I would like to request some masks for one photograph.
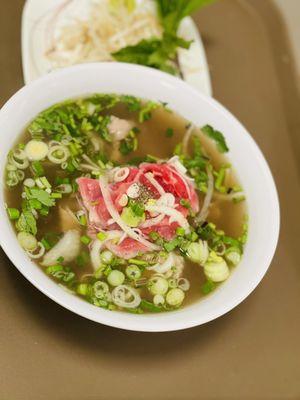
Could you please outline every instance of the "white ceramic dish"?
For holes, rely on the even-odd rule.
[[[98,308],[65,291],[44,274],[34,263],[29,260],[19,245],[4,208],[3,184],[0,193],[0,244],[13,263],[26,278],[41,291],[59,304],[80,315],[97,322],[119,328],[140,331],[169,331],[187,328],[205,323],[226,313],[236,306],[248,296],[261,280],[269,267],[276,247],[279,230],[279,207],[275,185],[268,166],[261,152],[247,131],[226,109],[213,99],[205,96],[184,82],[167,74],[151,69],[134,65],[118,63],[100,63],[80,65],[48,74],[23,88],[8,101],[0,112],[0,167],[2,182],[7,153],[26,125],[41,111],[53,104],[72,97],[81,96],[96,92],[109,93],[124,93],[155,100],[160,100],[168,103],[169,107],[199,126],[208,123],[224,133],[230,149],[228,157],[236,169],[247,196],[249,216],[249,236],[242,262],[232,273],[231,277],[213,293],[200,301],[175,312],[150,315],[137,315],[119,312],[112,312]]]
[[[22,55],[23,71],[25,83],[28,83],[37,78],[47,73],[51,70],[51,65],[45,55],[47,48],[47,37],[49,33],[49,28],[58,10],[65,4],[67,4],[58,22],[63,24],[71,16],[77,17],[86,15],[89,4],[92,0],[74,0],[70,1],[62,0],[27,0],[23,11],[22,24]],[[184,39],[194,41],[188,50],[180,49],[178,53],[178,58],[184,80],[206,95],[212,95],[212,91],[209,72],[204,47],[200,36],[196,26],[191,18],[185,18],[182,22],[179,29],[179,33]],[[139,3],[145,0],[138,0]]]

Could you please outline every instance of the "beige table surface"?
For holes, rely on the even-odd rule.
[[[93,323],[73,314],[54,303],[29,284],[12,265],[0,249],[0,400],[97,400],[101,399],[140,400],[175,400],[204,399],[213,400],[300,399],[300,256],[299,228],[300,224],[299,160],[300,113],[299,96],[295,88],[293,63],[281,18],[269,0],[223,0],[205,9],[195,17],[204,40],[210,66],[215,97],[231,110],[246,126],[261,147],[273,171],[280,195],[282,223],[279,245],[270,270],[254,293],[232,312],[206,325],[180,332],[157,334],[146,334],[121,331]],[[0,104],[22,85],[22,75],[20,61],[20,18],[23,0],[0,0]]]

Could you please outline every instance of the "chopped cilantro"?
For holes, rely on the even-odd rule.
[[[216,130],[214,130],[214,128],[209,125],[204,125],[206,126],[202,127],[202,132],[206,135],[211,139],[213,139],[216,143],[218,150],[222,153],[228,152],[229,151],[229,147],[228,149],[225,138],[222,133]]]
[[[171,128],[167,128],[165,134],[166,137],[170,138],[174,136],[174,130]]]
[[[127,136],[127,137],[120,142],[119,151],[122,153],[120,154],[126,155],[132,152],[133,151],[137,150],[138,145],[138,141],[136,135],[137,131],[134,129],[132,129]]]
[[[30,199],[34,199],[38,201],[47,207],[51,207],[55,205],[55,199],[53,199],[49,193],[44,190],[36,188],[32,188],[27,191],[27,195],[29,198]]]

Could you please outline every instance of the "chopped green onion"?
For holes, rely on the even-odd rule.
[[[61,265],[52,265],[54,266],[50,266],[46,268],[46,273],[48,274],[52,274],[56,272],[63,271],[63,266]]]
[[[87,219],[85,214],[81,215],[79,218],[79,222],[82,226],[86,226],[87,224]]]
[[[239,203],[245,200],[245,196],[243,195],[239,196],[237,196],[233,197],[233,202],[235,203]]]
[[[14,208],[7,208],[7,212],[9,216],[10,219],[13,220],[17,220],[20,216],[20,211],[18,209]]]
[[[29,198],[28,203],[31,209],[41,210],[40,209],[42,208],[42,204],[39,200],[35,199],[30,199]]]
[[[76,264],[80,267],[83,267],[89,262],[90,258],[89,253],[88,253],[84,251],[83,251],[77,256],[76,260]]]
[[[177,227],[176,230],[176,234],[179,236],[184,236],[185,234],[185,229],[181,227]]]
[[[49,212],[49,208],[47,207],[42,207],[40,211],[40,214],[43,216],[48,216]]]
[[[135,280],[141,278],[142,274],[141,270],[140,269],[137,265],[130,265],[126,268],[125,272],[127,276],[130,280]]]
[[[91,238],[87,237],[89,236],[83,235],[80,239],[83,244],[87,245],[91,242]]]
[[[159,294],[155,295],[153,298],[153,302],[155,306],[161,306],[165,303],[165,299],[164,296],[163,296]]]
[[[202,285],[201,290],[203,294],[208,294],[214,290],[216,288],[216,284],[210,280],[208,280]]]
[[[51,185],[48,180],[45,176],[44,176],[40,178],[40,180],[45,188],[49,188],[50,190],[51,186]]]
[[[160,312],[164,310],[161,306],[160,308],[161,303],[156,304],[155,305],[154,300],[156,297],[160,299],[160,298],[164,299],[164,297],[160,295],[155,295],[153,299],[153,303],[149,301],[143,299],[140,304],[140,307],[150,312]]]
[[[185,293],[181,289],[177,288],[173,288],[167,293],[166,297],[166,301],[170,306],[177,307],[181,305],[185,297]]]
[[[167,128],[165,133],[166,137],[170,138],[174,136],[174,130],[171,128]]]
[[[82,283],[78,285],[76,289],[77,294],[85,296],[89,293],[90,289],[90,285],[86,283]]]
[[[27,232],[19,232],[17,236],[19,242],[22,248],[26,250],[31,251],[35,250],[37,247],[38,243],[35,237],[31,234]]]
[[[62,197],[62,193],[58,193],[54,192],[50,194],[51,198],[56,199],[61,199]]]
[[[168,291],[169,286],[168,285],[168,281],[164,278],[159,276],[155,276],[151,278],[148,283],[147,286],[150,292],[154,295],[159,294],[163,295],[164,294]]]
[[[148,264],[149,263],[143,260],[135,259],[130,259],[127,261],[131,264],[134,264],[140,266],[147,266]]]
[[[103,263],[108,264],[112,261],[114,257],[113,253],[108,250],[104,250],[101,254],[100,256]]]
[[[31,163],[31,167],[33,171],[34,175],[40,177],[44,175],[44,169],[40,161],[34,161]]]
[[[97,237],[100,241],[104,241],[107,237],[107,233],[106,235],[104,232],[98,232]]]
[[[209,251],[208,246],[206,241],[199,240],[199,242],[194,242],[190,243],[187,249],[187,255],[191,261],[199,264],[202,265],[205,263],[209,255]]]
[[[125,279],[125,277],[124,273],[118,270],[114,270],[110,272],[107,278],[108,283],[112,286],[117,286],[122,285]]]
[[[168,242],[165,242],[164,245],[163,245],[166,251],[169,252],[173,251],[178,245],[180,242],[179,238],[176,238],[175,236],[175,238]]]
[[[45,250],[50,250],[52,246],[51,245],[44,237],[41,241],[42,245],[44,246]]]

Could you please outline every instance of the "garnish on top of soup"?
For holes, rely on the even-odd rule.
[[[6,169],[6,186],[7,212],[15,227],[19,243],[30,257],[51,277],[58,283],[96,306],[111,310],[122,310],[136,313],[170,311],[196,300],[212,291],[229,277],[231,269],[240,262],[247,235],[247,224],[245,217],[244,195],[224,154],[229,150],[222,134],[210,126],[196,127],[168,109],[166,105],[125,95],[97,94],[86,98],[71,100],[54,106],[41,113],[32,121],[9,154]]]

